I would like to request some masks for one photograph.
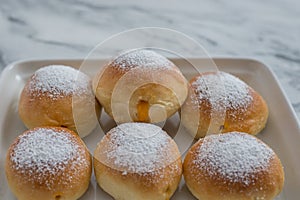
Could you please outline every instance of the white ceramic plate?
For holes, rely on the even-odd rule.
[[[273,148],[280,158],[284,166],[286,180],[283,191],[276,199],[287,200],[298,199],[300,195],[300,161],[299,157],[300,141],[300,129],[295,114],[272,72],[263,64],[257,61],[248,59],[215,58],[214,60],[219,69],[236,75],[246,82],[260,93],[264,97],[268,104],[270,112],[267,127],[257,136]],[[2,73],[0,79],[0,162],[0,197],[7,200],[15,199],[9,189],[5,178],[4,165],[6,153],[7,149],[14,139],[26,129],[18,116],[17,108],[19,95],[26,81],[39,67],[51,64],[60,64],[69,65],[78,68],[83,60],[36,60],[34,61],[24,61],[15,63],[7,67]],[[94,176],[93,176],[88,190],[81,199],[83,200],[90,199],[113,199],[97,186]],[[171,200],[184,199],[195,199],[186,188],[183,179],[178,189]],[[90,135],[83,139],[92,153],[97,143],[101,139],[98,128]],[[176,64],[189,79],[195,72],[188,66],[186,61],[179,59],[172,59]],[[107,130],[115,124],[104,114],[101,118],[104,131]],[[194,58],[192,63],[202,65],[207,61],[204,59]],[[97,63],[105,63],[106,60],[98,60]],[[167,123],[166,126],[173,126],[172,123]],[[175,127],[165,127],[171,130]],[[175,116],[173,120],[177,121]]]

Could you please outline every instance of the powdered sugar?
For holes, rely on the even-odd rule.
[[[248,186],[254,178],[253,174],[262,171],[267,170],[271,158],[275,155],[273,151],[266,145],[264,143],[260,142],[254,137],[244,133],[233,132],[233,133],[222,134],[216,135],[210,135],[204,138],[202,144],[196,151],[196,159],[194,162],[198,168],[206,172],[209,177],[219,177],[223,178],[230,183],[240,182]]]
[[[10,155],[11,160],[15,169],[21,174],[30,174],[30,181],[37,181],[42,184],[46,184],[50,188],[57,174],[62,174],[67,169],[75,171],[82,166],[87,166],[88,162],[84,157],[83,149],[76,143],[74,143],[74,140],[70,134],[64,131],[60,131],[50,128],[37,128],[26,134],[19,136],[18,141]],[[72,177],[70,176],[64,181],[67,183],[71,181]],[[53,179],[49,178],[50,175]]]
[[[207,74],[200,76],[192,83],[192,87],[195,89],[196,95],[196,99],[194,99],[194,103],[198,105],[198,101],[202,102],[203,101],[209,101],[213,109],[222,110],[222,109],[245,110],[250,103],[251,103],[253,99],[249,92],[249,87],[242,81],[236,77],[227,73],[223,72],[213,73]]]
[[[112,61],[112,66],[117,67],[123,70],[124,70],[136,67],[144,68],[157,69],[171,69],[174,64],[166,58],[164,56],[160,55],[153,51],[149,50],[132,50],[134,51],[127,52],[123,54],[122,54]]]
[[[46,95],[51,98],[56,99],[68,95],[77,94],[79,95],[87,93],[91,91],[90,80],[88,76],[77,70],[71,67],[62,65],[51,65],[49,66],[43,67],[36,71],[32,77],[29,84],[29,90],[32,94],[37,95]]]
[[[141,123],[126,123],[118,126],[110,131],[108,135],[110,139],[108,146],[105,153],[108,159],[113,161],[114,166],[119,170],[126,169],[123,173],[127,174],[127,171],[131,173],[149,173],[159,169],[165,167],[169,164],[173,163],[176,159],[174,153],[170,152],[170,143],[172,139],[159,127],[151,124]]]

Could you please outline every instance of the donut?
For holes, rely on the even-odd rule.
[[[5,169],[8,185],[18,200],[74,200],[82,196],[87,189],[89,185],[92,169],[92,159],[85,145],[79,136],[72,131],[65,128],[57,127],[36,127],[25,132],[15,139],[8,150],[6,158]]]
[[[188,84],[185,78],[177,67],[171,61],[155,52],[150,50],[145,50],[137,49],[126,52],[118,56],[101,69],[93,79],[93,90],[97,98],[104,109],[112,118],[119,123],[130,122],[160,122],[165,120],[176,112],[186,99],[188,91]]]
[[[189,95],[181,110],[182,123],[193,136],[197,139],[211,133],[223,133],[235,131],[244,132],[254,135],[258,134],[266,125],[268,117],[268,108],[266,102],[259,93],[238,78],[226,72],[219,71],[217,72],[207,72],[199,74],[190,80]]]
[[[28,129],[40,126],[49,126],[64,127],[72,130],[78,133],[81,137],[85,137],[94,129],[98,122],[97,117],[99,116],[100,108],[92,91],[91,80],[87,75],[69,66],[57,65],[52,65],[39,68],[26,83],[22,91],[20,96],[18,109],[20,118]]]
[[[191,192],[197,199],[206,200],[215,200],[220,199],[229,200],[247,200],[258,199],[271,200],[281,192],[284,182],[284,172],[281,162],[273,150],[264,143],[255,137],[247,133],[235,132],[211,135],[199,139],[191,148],[186,155],[183,166],[183,173],[186,185]]]
[[[174,193],[181,179],[182,169],[181,155],[176,144],[170,136],[158,126],[146,123],[133,122],[131,123],[124,123],[110,130],[98,144],[94,153],[93,162],[94,160],[94,171],[98,185],[115,199],[130,200],[139,200],[141,199],[150,200],[154,199],[159,200],[168,200]]]

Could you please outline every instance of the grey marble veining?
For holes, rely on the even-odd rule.
[[[201,44],[211,56],[238,56],[255,58],[267,64],[274,71],[293,106],[299,119],[300,116],[300,1],[292,0],[241,1],[237,0],[227,1],[218,0],[202,1],[195,0],[179,1],[135,1],[131,0],[127,1],[58,0],[0,0],[0,67],[1,71],[8,63],[22,59],[37,58],[64,58],[85,57],[97,44],[113,34],[133,28],[148,26],[154,26],[174,29],[189,35]]]

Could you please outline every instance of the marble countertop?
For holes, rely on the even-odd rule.
[[[170,28],[184,33],[190,36],[200,43],[211,56],[248,57],[257,59],[268,65],[278,78],[281,85],[288,97],[300,120],[300,6],[300,1],[294,0],[238,1],[240,0],[224,1],[220,0],[200,1],[196,0],[178,1],[169,0],[156,2],[143,0],[139,1],[114,1],[70,0],[55,0],[51,1],[41,0],[0,0],[0,71],[11,62],[23,59],[48,58],[83,58],[100,42],[112,35],[132,28],[150,26]]]

